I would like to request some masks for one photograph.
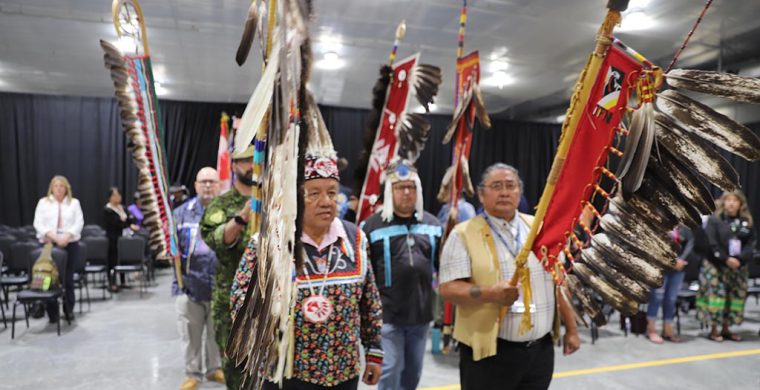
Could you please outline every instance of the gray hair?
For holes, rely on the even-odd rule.
[[[501,162],[497,162],[487,167],[483,172],[481,176],[481,179],[478,185],[479,190],[485,188],[485,183],[488,178],[494,171],[501,170],[507,170],[513,173],[516,178],[517,178],[519,183],[519,187],[522,192],[523,188],[523,182],[521,178],[517,169],[510,165]]]

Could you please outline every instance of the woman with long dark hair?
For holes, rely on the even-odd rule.
[[[122,197],[118,187],[110,187],[108,193],[108,201],[104,207],[104,226],[109,243],[108,258],[108,262],[109,276],[111,271],[117,264],[117,260],[118,250],[117,246],[118,240],[122,235],[129,234],[130,230],[134,232],[139,230],[134,217],[126,211],[122,204]],[[111,290],[117,293],[119,289],[113,277],[110,278]],[[121,285],[125,282],[124,274],[121,274]]]
[[[709,340],[717,341],[727,339],[740,342],[742,337],[730,331],[730,326],[742,323],[748,283],[748,264],[752,260],[756,242],[752,216],[749,211],[745,195],[739,190],[723,193],[715,214],[708,219],[705,230],[708,240],[710,250],[700,273],[700,287],[697,297],[697,318],[710,328]],[[721,324],[721,332],[717,331]]]

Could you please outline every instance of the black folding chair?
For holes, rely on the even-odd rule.
[[[29,282],[29,276],[33,260],[30,257],[30,253],[35,249],[40,247],[39,243],[31,242],[16,242],[11,247],[11,256],[6,259],[6,264],[8,268],[6,275],[0,276],[0,287],[1,285],[7,309],[8,307],[10,288],[13,287],[18,291]]]
[[[17,242],[17,240],[14,236],[9,233],[0,233],[0,252],[3,253],[5,258],[7,259],[11,257],[11,247],[13,243]],[[2,267],[0,267],[0,273],[5,273],[7,266],[5,265]]]
[[[84,299],[83,289],[86,296],[89,312],[91,308],[91,304],[88,281],[86,277],[86,260],[87,245],[80,241],[76,243],[78,244],[80,249],[80,259],[69,259],[70,266],[74,267],[73,282],[72,288],[79,289],[79,312],[81,315],[83,311],[82,307]]]
[[[106,299],[106,289],[110,293],[108,279],[108,247],[109,243],[107,237],[103,236],[90,236],[82,239],[81,242],[86,245],[85,268],[85,278],[89,285],[89,277],[99,275],[100,286],[103,290],[103,299]]]
[[[7,329],[7,322],[5,314],[5,307],[2,301],[0,299],[0,312],[2,315],[2,319],[4,327],[5,328]],[[3,252],[0,252],[0,268],[1,270],[4,266],[4,256]]]
[[[748,267],[748,280],[749,282],[748,287],[747,296],[754,296],[757,304],[760,298],[760,285],[758,282],[758,278],[760,278],[760,251],[754,253],[753,259],[749,262]]]
[[[51,301],[55,301],[57,308],[57,333],[60,337],[60,319],[62,315],[63,298],[64,294],[64,287],[63,285],[67,268],[67,252],[59,248],[53,248],[52,256],[59,273],[59,287],[53,288],[46,291],[27,289],[22,290],[18,292],[13,306],[12,319],[12,339],[15,338],[15,331],[16,309],[18,304],[23,305],[26,325],[29,329],[29,305],[36,302],[40,302],[47,303]],[[29,255],[32,259],[37,259],[43,250],[39,248],[32,251]],[[67,322],[70,326],[70,321],[67,317]]]
[[[104,229],[98,225],[90,224],[91,225],[86,225],[83,227],[82,234],[81,232],[82,237],[89,237],[96,236],[100,237],[101,236],[105,237],[106,233]]]
[[[137,272],[139,275],[139,285],[140,297],[142,297],[143,289],[147,290],[147,275],[144,257],[145,247],[145,242],[142,238],[134,236],[131,237],[123,236],[119,238],[117,245],[118,252],[117,259],[117,265],[111,270],[112,274],[121,273]]]

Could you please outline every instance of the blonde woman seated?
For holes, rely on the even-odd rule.
[[[58,270],[63,277],[63,287],[65,291],[64,300],[64,313],[67,320],[73,319],[73,310],[75,299],[73,284],[73,276],[77,262],[81,261],[78,242],[81,237],[81,232],[84,224],[82,210],[79,202],[73,195],[69,181],[63,176],[57,175],[51,179],[47,195],[39,200],[35,212],[33,224],[39,241],[43,243],[52,243],[56,246],[67,251],[67,266],[64,275],[63,270]],[[59,315],[57,303],[49,303],[47,309],[49,318],[51,323],[56,322]]]

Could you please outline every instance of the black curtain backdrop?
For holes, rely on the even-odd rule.
[[[82,204],[86,223],[100,223],[108,187],[114,185],[121,189],[126,203],[130,203],[136,186],[136,171],[127,150],[115,98],[101,98],[0,93],[0,223],[14,226],[31,224],[36,203],[46,192],[52,175],[61,174],[70,179],[74,194]],[[517,167],[525,184],[524,193],[531,207],[536,204],[544,186],[557,145],[560,131],[559,125],[495,120],[490,130],[476,130],[469,164],[475,185],[479,181],[481,172],[490,164],[501,161]],[[244,104],[183,102],[161,100],[160,104],[162,121],[165,129],[169,176],[172,183],[179,182],[191,188],[197,171],[204,166],[215,166],[218,146],[220,112],[240,115],[244,109]],[[353,170],[361,152],[368,110],[322,106],[322,112],[339,155],[348,159],[350,168],[341,173],[343,185],[351,187],[353,180]],[[435,198],[441,178],[450,163],[451,146],[441,144],[445,129],[450,119],[450,115],[428,115],[432,128],[428,144],[417,163],[421,176],[426,210],[436,213],[440,207]],[[755,216],[760,216],[760,165],[726,154],[741,176],[741,184],[747,194]],[[755,132],[760,133],[760,124],[749,125]]]

